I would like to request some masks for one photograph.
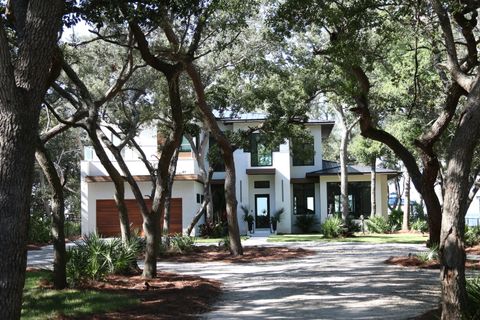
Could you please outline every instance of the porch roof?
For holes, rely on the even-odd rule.
[[[340,175],[340,163],[324,160],[322,162],[324,169],[306,173],[306,177],[314,177],[325,176]],[[347,171],[349,175],[366,175],[371,173],[371,169],[369,166],[353,165],[347,165]],[[386,174],[388,179],[394,178],[395,177],[402,173],[401,172],[394,170],[380,167],[376,167],[376,174]]]

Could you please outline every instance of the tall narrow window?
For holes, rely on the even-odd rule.
[[[182,152],[190,152],[192,151],[191,146],[188,140],[183,136],[182,139],[181,145],[179,151]]]
[[[312,136],[301,138],[293,139],[292,140],[291,152],[292,154],[292,161],[294,166],[307,166],[314,165],[314,157],[315,153],[314,148],[314,141]]]
[[[272,166],[272,149],[268,148],[261,134],[255,133],[251,135],[250,147],[251,157],[251,166]]]

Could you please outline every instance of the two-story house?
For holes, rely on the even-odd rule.
[[[340,182],[339,164],[322,160],[322,141],[329,136],[334,125],[334,121],[311,120],[304,125],[313,138],[313,143],[306,143],[287,140],[274,150],[269,150],[259,133],[253,133],[249,147],[245,149],[237,149],[234,153],[236,172],[236,192],[238,203],[238,219],[241,233],[247,233],[247,227],[243,220],[241,206],[246,207],[255,218],[256,229],[270,229],[270,216],[278,209],[283,208],[284,212],[277,232],[288,233],[299,232],[295,225],[297,216],[306,214],[315,215],[319,223],[324,221],[328,214],[340,211]],[[81,165],[82,233],[86,234],[96,231],[105,236],[111,236],[119,233],[118,213],[113,199],[114,191],[113,183],[91,148],[86,147],[85,158]],[[172,232],[185,232],[201,203],[203,187],[200,179],[198,166],[188,142],[184,140],[180,151],[176,174],[173,185],[170,227]],[[370,215],[370,168],[361,166],[349,166],[349,197],[351,214],[355,217]],[[388,199],[387,180],[399,173],[381,168],[377,168],[376,197],[376,215],[387,215],[387,205]],[[246,114],[235,117],[225,117],[217,118],[222,130],[238,130],[254,128],[262,123],[264,116],[260,114]],[[151,185],[147,171],[133,150],[125,149],[124,157],[147,199],[151,191]],[[151,156],[152,162],[156,160],[158,137],[154,127],[142,131],[136,139],[147,156]],[[141,228],[141,217],[136,203],[127,183],[125,189],[131,223],[137,228]],[[214,172],[212,184],[213,197],[222,197],[224,177],[224,172]],[[214,206],[221,206],[222,200],[214,202]],[[306,152],[300,156],[301,149]]]

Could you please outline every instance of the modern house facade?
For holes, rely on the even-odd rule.
[[[270,229],[270,216],[280,209],[284,210],[277,228],[280,233],[294,233],[300,231],[296,226],[296,219],[302,215],[314,215],[319,224],[325,220],[329,214],[339,211],[339,164],[323,160],[322,143],[330,134],[334,125],[334,121],[311,120],[304,124],[312,138],[309,143],[286,140],[274,150],[270,150],[260,134],[255,132],[251,136],[249,147],[235,151],[237,210],[240,230],[244,235],[247,231],[247,226],[243,219],[242,207],[247,208],[255,218],[255,229]],[[82,233],[87,234],[96,231],[106,236],[112,236],[119,231],[118,216],[113,198],[114,192],[113,183],[91,149],[85,148],[85,159],[81,165],[82,215]],[[185,232],[201,203],[203,190],[197,162],[188,142],[184,140],[180,151],[172,195],[171,230],[175,232]],[[349,195],[351,214],[357,218],[361,215],[368,217],[370,213],[370,168],[359,166],[349,166]],[[261,125],[264,119],[262,114],[248,114],[236,117],[219,117],[217,120],[222,130],[251,130]],[[146,197],[151,193],[151,183],[146,169],[133,150],[126,149],[123,156]],[[386,181],[398,173],[394,171],[377,168],[376,191],[376,215],[387,215],[388,194]],[[142,131],[136,139],[146,154],[155,162],[158,142],[156,129],[149,128]],[[221,169],[213,174],[212,189],[214,210],[221,212],[223,189],[225,174]],[[128,185],[125,185],[126,197],[132,223],[138,229],[141,225],[141,220],[136,203]],[[205,222],[200,220],[195,231],[198,235],[198,225]]]

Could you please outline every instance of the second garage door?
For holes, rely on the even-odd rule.
[[[96,200],[96,213],[97,231],[101,236],[106,237],[120,236],[120,227],[117,207],[114,200]],[[173,198],[171,201],[170,234],[178,233],[182,232],[182,198]],[[125,200],[129,215],[129,221],[133,229],[142,231],[142,226],[143,220],[139,209],[136,200]],[[147,206],[151,206],[151,200],[146,200]]]

